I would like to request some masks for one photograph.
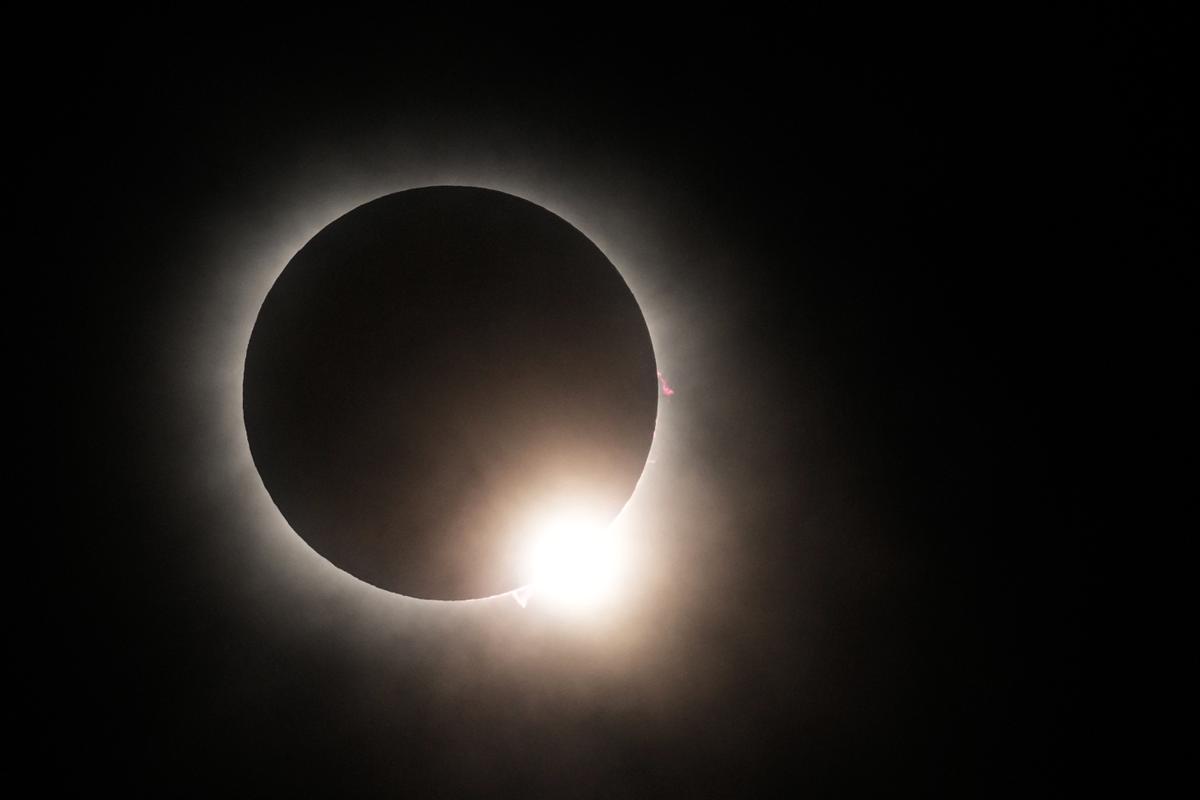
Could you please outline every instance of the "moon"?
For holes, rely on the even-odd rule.
[[[330,223],[295,254],[265,297],[247,347],[243,384],[243,414],[251,455],[268,493],[293,530],[320,555],[355,577],[386,590],[417,598],[459,600],[503,594],[522,585],[520,551],[532,521],[549,508],[571,507],[606,523],[615,518],[632,495],[646,462],[655,426],[659,393],[653,345],[642,311],[618,269],[584,234],[542,206],[503,192],[471,187],[437,186],[392,193],[362,205]]]

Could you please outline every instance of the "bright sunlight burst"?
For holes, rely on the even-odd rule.
[[[620,557],[616,534],[611,529],[589,518],[587,514],[577,511],[565,511],[547,515],[535,526],[533,538],[526,556],[525,571],[531,593],[572,609],[593,608],[609,600],[615,593]]]

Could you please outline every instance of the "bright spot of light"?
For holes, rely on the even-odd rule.
[[[615,595],[619,576],[620,556],[617,537],[613,530],[590,519],[585,512],[567,511],[548,515],[536,524],[524,564],[528,585],[518,592],[515,599],[523,605],[532,595],[571,609],[593,608],[611,600]]]

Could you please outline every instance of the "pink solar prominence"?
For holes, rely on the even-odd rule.
[[[668,397],[672,396],[675,392],[668,383],[667,380],[661,371],[657,371],[657,375],[660,382],[663,396]]]

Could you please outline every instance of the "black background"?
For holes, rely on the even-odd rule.
[[[70,304],[38,337],[56,348],[55,522],[49,611],[40,623],[36,740],[50,782],[181,794],[589,797],[753,796],[775,787],[812,796],[1082,794],[1116,777],[1121,689],[1110,660],[1103,530],[1113,399],[1125,391],[1112,366],[1127,355],[1142,275],[1179,267],[1181,96],[1173,91],[1172,23],[1109,8],[1078,17],[1009,19],[912,18],[719,23],[702,33],[639,21],[503,20],[483,35],[401,18],[345,25],[314,17],[297,26],[98,19],[50,39],[28,80],[47,127],[45,168],[56,210],[44,240],[50,290]],[[594,667],[604,642],[520,614],[412,632],[366,621],[350,636],[299,623],[281,627],[286,602],[236,590],[238,566],[206,544],[225,520],[184,504],[171,451],[185,432],[170,372],[190,369],[162,319],[201,265],[178,254],[195,243],[196,218],[275,181],[287,154],[342,149],[413,119],[495,133],[497,159],[510,141],[558,160],[618,165],[668,187],[674,240],[720,241],[730,258],[693,259],[670,276],[707,310],[689,321],[709,368],[682,370],[673,402],[689,409],[675,461],[720,490],[711,524],[675,541],[681,590],[640,598],[647,637],[618,666]]]

